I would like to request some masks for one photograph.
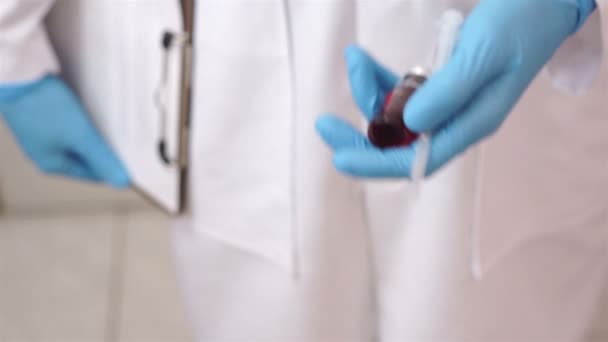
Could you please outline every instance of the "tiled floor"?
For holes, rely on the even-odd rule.
[[[170,255],[167,220],[164,216],[153,212],[115,213],[80,216],[51,216],[32,218],[0,218],[0,341],[181,341],[192,341],[180,299]]]
[[[130,215],[126,221],[128,228],[126,238],[127,243],[125,251],[124,278],[122,290],[123,299],[120,303],[121,323],[118,331],[122,340],[127,341],[142,340],[189,341],[188,326],[183,311],[174,272],[173,261],[168,251],[169,232],[164,225],[168,221],[157,215]]]
[[[168,219],[159,213],[146,211],[129,213],[116,213],[74,216],[44,216],[32,218],[0,218],[0,341],[85,341],[89,342],[124,341],[188,342],[192,339],[181,303],[170,252]],[[597,304],[603,308],[587,341],[608,341],[608,306]],[[602,303],[608,303],[608,294]]]

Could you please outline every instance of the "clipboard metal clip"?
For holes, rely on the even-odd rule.
[[[155,104],[160,116],[159,137],[157,148],[159,157],[165,165],[183,168],[187,166],[188,124],[187,120],[188,114],[189,102],[191,59],[191,35],[187,32],[174,33],[176,32],[165,31],[161,38],[161,45],[163,52],[161,70],[161,79],[158,87],[154,95]],[[167,138],[168,134],[167,130],[169,89],[168,89],[170,62],[176,48],[181,52],[183,66],[180,94],[180,109],[179,148],[177,156],[170,156]]]

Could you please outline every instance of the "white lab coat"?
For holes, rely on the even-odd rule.
[[[193,125],[191,145],[191,206],[188,214],[176,220],[173,235],[177,267],[190,317],[200,340],[320,341],[581,341],[594,315],[606,277],[608,138],[608,118],[604,105],[608,79],[605,68],[594,82],[602,53],[597,16],[559,52],[548,69],[559,87],[574,90],[590,87],[582,97],[573,97],[552,87],[546,74],[537,79],[496,137],[452,163],[424,184],[416,197],[407,182],[365,183],[339,175],[332,167],[330,153],[313,131],[313,122],[320,112],[334,112],[354,122],[361,120],[349,93],[342,49],[355,41],[399,73],[427,59],[433,39],[431,23],[449,6],[469,11],[476,0],[417,0],[203,0],[197,2],[196,17]],[[2,0],[0,8],[0,82],[31,79],[58,68],[40,22],[53,1]],[[607,3],[599,0],[600,10],[608,14]],[[138,64],[127,68],[137,74]],[[78,2],[86,11],[87,0]]]

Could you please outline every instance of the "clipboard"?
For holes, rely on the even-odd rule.
[[[96,0],[57,0],[46,21],[50,38],[61,62],[62,76],[74,90],[103,136],[121,159],[129,171],[135,191],[169,214],[178,216],[187,209],[187,194],[192,76],[193,68],[194,0],[132,1]]]

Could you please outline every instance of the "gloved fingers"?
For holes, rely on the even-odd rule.
[[[94,175],[89,168],[78,160],[76,160],[68,155],[62,153],[52,157],[44,159],[42,161],[38,166],[43,172],[54,175],[64,176],[81,180],[96,182],[101,181]]]
[[[130,178],[125,167],[101,136],[91,127],[83,142],[72,147],[74,152],[91,171],[99,181],[110,185],[117,188],[127,188],[130,184]]]
[[[58,78],[51,78],[49,82],[56,82],[57,86],[50,89],[57,92],[56,98],[63,96],[63,105],[67,111],[79,114],[72,117],[73,123],[73,127],[76,127],[75,131],[80,132],[77,136],[65,140],[65,148],[72,152],[72,158],[78,158],[91,172],[98,181],[112,186],[118,188],[125,188],[129,186],[130,180],[128,173],[122,163],[116,156],[98,132],[85,113],[84,109],[74,94],[62,80]]]
[[[62,171],[56,174],[60,174],[59,175],[79,180],[94,182],[101,182],[101,180],[94,174],[91,171],[86,165],[75,163],[70,163],[65,166]]]
[[[334,166],[341,172],[355,177],[370,178],[406,178],[410,176],[410,172],[414,159],[414,150],[411,146],[410,148],[402,148],[382,150],[376,149],[345,149],[336,151],[334,158]]]
[[[355,149],[360,148],[372,148],[371,144],[367,138],[359,131],[347,122],[339,118],[329,114],[325,114],[318,118],[315,125],[317,132],[322,138],[333,150],[337,150],[347,148],[351,148]]]
[[[380,109],[387,93],[393,89],[399,80],[398,76],[379,64],[369,55],[364,50],[354,45],[349,47],[345,51],[345,56],[348,68],[348,72],[351,90],[354,99],[360,110],[364,113],[369,121]]]
[[[465,25],[455,52],[446,65],[429,78],[421,88],[416,91],[404,110],[404,119],[407,126],[415,132],[431,132],[442,126],[478,96],[480,91],[487,85],[507,71],[508,67],[508,55],[499,44],[495,44],[490,32],[473,32]]]
[[[332,115],[327,114],[320,117],[316,123],[316,128],[319,134],[323,139],[334,151],[334,165],[339,171],[349,175],[357,177],[376,178],[395,178],[408,177],[410,172],[413,150],[412,148],[387,149],[383,150],[375,148],[363,134],[347,122]]]
[[[462,153],[468,148],[494,132],[498,129],[522,93],[521,86],[514,75],[507,74],[486,86],[469,106],[438,131],[432,136],[431,151],[427,167],[427,175],[432,174],[448,162]]]

